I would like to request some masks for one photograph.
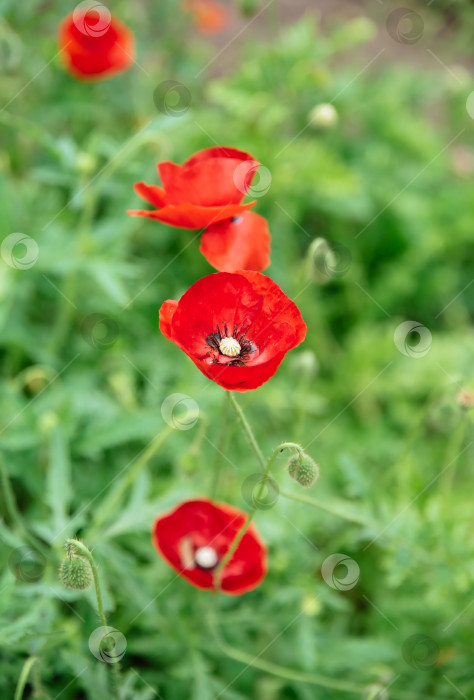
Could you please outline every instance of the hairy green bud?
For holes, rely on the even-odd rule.
[[[60,581],[64,587],[74,590],[86,590],[93,584],[93,577],[90,563],[82,556],[72,553],[68,553],[61,563],[59,570],[59,577]]]
[[[298,453],[292,456],[288,462],[287,467],[290,477],[296,481],[305,488],[309,488],[316,482],[319,477],[320,473],[319,467],[311,457],[307,454],[298,452]]]

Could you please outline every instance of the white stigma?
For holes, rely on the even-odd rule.
[[[212,547],[205,546],[196,550],[194,557],[196,565],[202,568],[207,569],[212,569],[217,565],[218,561],[218,557],[217,553]]]
[[[223,337],[219,344],[219,349],[222,354],[231,357],[235,357],[239,355],[241,351],[241,347],[239,343],[235,338],[231,337]]]

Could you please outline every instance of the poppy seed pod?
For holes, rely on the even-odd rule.
[[[73,553],[69,553],[62,561],[59,568],[59,578],[62,585],[66,588],[79,591],[86,590],[92,585],[93,581],[92,569],[89,562],[83,557]]]
[[[302,486],[305,488],[309,488],[318,480],[320,473],[319,467],[309,455],[299,452],[291,457],[287,465],[288,472],[291,478],[298,482]]]

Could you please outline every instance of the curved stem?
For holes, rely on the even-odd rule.
[[[38,661],[37,657],[32,656],[27,659],[24,664],[18,681],[14,697],[14,700],[22,700],[25,686],[29,675],[32,668]]]
[[[253,433],[252,429],[247,421],[243,412],[236,400],[232,392],[228,391],[227,393],[230,403],[237,414],[242,426],[244,432],[256,456],[260,466],[263,471],[265,471],[266,461]]]
[[[445,464],[452,464],[451,468],[447,469],[440,480],[440,485],[446,494],[450,494],[453,488],[456,471],[458,467],[458,458],[463,452],[463,446],[469,423],[468,411],[465,411],[460,420],[459,424],[455,429],[447,445],[444,461]]]
[[[309,505],[354,523],[367,525],[370,524],[367,519],[362,516],[363,515],[352,514],[335,506],[325,502],[305,495],[295,494],[285,491],[280,490],[279,494],[285,498]]]
[[[93,577],[94,584],[99,615],[102,626],[106,628],[108,627],[107,619],[104,610],[101,589],[97,566],[91,552],[87,546],[79,540],[68,538],[66,541],[66,545],[71,545],[83,555],[87,559],[90,564]],[[118,662],[112,664],[112,669],[114,676],[115,691],[118,699],[119,696],[120,678],[120,670]]]
[[[220,581],[222,572],[231,559],[252,521],[257,510],[260,499],[264,492],[271,468],[273,465],[277,456],[285,449],[289,449],[293,448],[302,452],[301,446],[295,443],[289,442],[283,442],[274,451],[265,466],[264,472],[261,480],[259,489],[253,505],[244,524],[237,534],[223,559],[215,570],[214,577],[215,588],[218,590],[220,587]]]
[[[208,612],[208,622],[217,644],[226,655],[237,661],[261,670],[272,675],[288,680],[324,687],[343,692],[354,693],[361,697],[366,687],[343,680],[290,668],[261,659],[259,655],[252,655],[231,646],[222,638],[216,624],[215,616]],[[416,694],[405,691],[396,691],[391,688],[390,695],[405,700],[430,700],[431,696]]]
[[[66,539],[66,545],[71,545],[81,553],[88,561],[91,567],[96,595],[99,615],[103,627],[108,626],[106,617],[103,606],[101,589],[97,566],[91,552],[88,547],[78,540],[70,538]]]

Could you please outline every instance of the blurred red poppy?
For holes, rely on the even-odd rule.
[[[228,26],[230,19],[230,15],[227,9],[223,5],[212,0],[185,0],[183,4],[184,10],[190,12],[194,17],[195,28],[199,32],[207,34],[217,33],[223,30]]]
[[[134,35],[128,28],[115,17],[110,12],[103,4],[90,2],[78,5],[75,10],[62,21],[59,26],[59,46],[63,63],[69,73],[79,80],[102,80],[127,70],[133,62],[135,56]]]
[[[244,211],[237,217],[221,222],[212,225],[205,230],[202,236],[200,250],[211,265],[220,271],[231,272],[238,270],[248,270],[261,271],[270,265],[269,251],[271,237],[266,219],[250,211]]]
[[[226,389],[243,392],[257,388],[273,376],[287,352],[302,342],[306,333],[306,326],[297,307],[271,279],[258,272],[240,271],[233,273],[215,273],[200,279],[177,301],[171,300],[165,301],[160,310],[160,329],[165,336],[179,346],[206,376]]]
[[[153,525],[152,538],[157,551],[176,572],[196,587],[203,590],[215,590],[215,571],[229,549],[237,534],[247,519],[246,513],[227,504],[215,503],[207,499],[197,499],[183,502],[169,512],[158,517]],[[229,562],[220,573],[220,590],[231,595],[239,595],[255,588],[261,583],[267,572],[267,551],[254,526],[250,524]]]
[[[130,210],[127,214],[154,219],[173,226],[190,229],[200,229],[230,218],[237,216],[254,205],[256,201],[246,204],[241,203],[250,188],[253,177],[259,165],[249,154],[232,148],[220,147],[212,147],[196,153],[181,166],[168,161],[157,165],[163,186],[149,185],[142,182],[136,183],[134,187],[137,194],[156,207],[156,210]]]

